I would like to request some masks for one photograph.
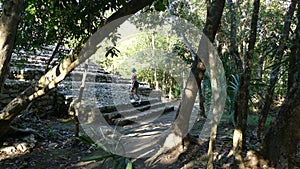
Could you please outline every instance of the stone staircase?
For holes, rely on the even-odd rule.
[[[101,111],[103,116],[110,125],[115,125],[122,126],[129,125],[135,123],[145,123],[153,120],[156,119],[163,114],[174,111],[174,106],[166,105],[166,103],[162,103],[160,100],[156,99],[151,99],[153,100],[142,101],[141,103],[135,102],[131,104],[124,104],[115,106],[114,108],[109,110],[107,109]]]
[[[37,52],[37,54],[29,54],[25,53],[13,54],[12,61],[10,67],[10,71],[9,78],[12,79],[34,80],[38,80],[45,72],[45,66],[52,54],[51,49],[46,49],[41,52]],[[89,60],[87,77],[86,81],[91,82],[115,83],[125,83],[130,84],[130,79],[123,78],[120,76],[111,74],[91,61]],[[84,63],[83,63],[70,73],[66,78],[67,81],[81,81],[84,70]],[[50,65],[56,64],[61,60],[55,56]]]
[[[160,91],[151,90],[147,85],[141,85],[139,90],[142,100],[140,103],[135,102],[131,103],[129,97],[130,80],[107,72],[91,61],[89,61],[88,70],[80,111],[78,117],[85,133],[104,147],[104,148],[121,155],[134,158],[139,157],[153,155],[158,149],[159,142],[165,133],[171,128],[174,121],[178,104],[177,102],[162,102]],[[11,69],[10,79],[17,80],[21,77],[28,81],[34,81],[44,74],[45,64],[51,55],[51,49],[37,56],[31,55],[27,56],[27,63],[21,67],[17,67],[12,64]],[[82,77],[84,70],[84,63],[73,70],[71,74],[57,86],[58,90],[66,99],[67,106],[73,100],[78,97],[81,84]],[[14,56],[13,59],[16,63],[19,57]],[[57,57],[52,62],[58,62]],[[52,102],[51,100],[45,100]]]
[[[123,104],[111,106],[104,106],[98,107],[94,105],[89,105],[85,104],[82,108],[81,114],[79,114],[80,123],[86,134],[92,138],[106,150],[116,154],[132,158],[141,158],[148,157],[155,154],[159,149],[165,136],[173,125],[178,107],[178,102],[169,102],[165,103],[158,99],[153,98],[140,102],[142,103]]]
[[[135,105],[130,103],[129,98],[130,80],[117,75],[111,74],[90,60],[88,63],[88,68],[83,99],[84,102],[95,105],[98,107],[117,105],[122,105],[122,113],[112,112],[106,112],[105,117],[115,116],[114,117],[124,117],[122,118],[114,119],[108,118],[107,120],[111,121],[111,124],[126,124],[130,121],[138,120],[140,117],[137,118],[135,114],[127,113],[132,110],[132,106],[139,107],[136,111],[141,111],[141,116],[146,117],[150,115],[146,110],[151,108],[152,114],[157,114],[162,111],[168,111],[169,107],[163,108],[164,104],[160,102],[161,92],[150,89],[147,85],[140,85],[139,92],[143,101],[140,105]],[[27,81],[34,81],[39,79],[44,74],[45,66],[52,54],[53,50],[50,46],[42,51],[35,52],[37,54],[30,54],[19,52],[19,54],[13,54],[9,79],[13,80],[17,80],[21,79]],[[84,70],[85,63],[82,63],[71,72],[57,87],[60,93],[61,93],[66,97],[68,105],[74,98],[78,97]],[[50,64],[54,64],[59,62],[59,58],[55,57]],[[157,108],[157,110],[152,110],[153,108]],[[117,106],[119,111],[120,107],[121,106]],[[69,51],[65,51],[66,54]],[[18,63],[24,63],[21,65]]]

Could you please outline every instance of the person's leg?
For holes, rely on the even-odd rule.
[[[135,88],[135,93],[138,99],[138,100],[142,100],[141,99],[138,93],[138,87]]]
[[[130,91],[130,100],[135,100],[134,95],[134,88],[131,88]]]

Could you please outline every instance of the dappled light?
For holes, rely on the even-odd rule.
[[[300,164],[300,17],[300,2],[296,0],[286,1],[265,1],[255,0],[244,3],[234,0],[203,1],[175,0],[170,1],[156,0],[93,0],[85,1],[73,0],[57,1],[15,0],[2,0],[0,6],[0,168],[7,169],[33,168],[90,169],[96,168],[107,169],[151,169],[230,168],[252,169],[299,168]]]

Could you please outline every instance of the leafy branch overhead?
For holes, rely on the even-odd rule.
[[[112,47],[107,48],[107,53],[106,51],[105,57],[111,56],[109,57],[113,58],[114,56],[117,57],[118,57],[120,53],[120,51],[114,46]]]
[[[164,143],[153,161],[170,158],[159,158],[167,153],[184,155],[176,159],[173,166],[162,165],[157,168],[172,168],[182,166],[183,158],[192,165],[201,162],[197,153],[197,162],[190,160],[190,146],[192,136],[185,137],[182,133],[187,133],[194,108],[194,102],[199,100],[199,114],[204,118],[207,110],[224,111],[224,119],[217,121],[217,117],[211,119],[212,129],[204,128],[211,131],[209,147],[195,138],[198,145],[194,147],[209,152],[203,166],[190,166],[196,168],[215,168],[223,165],[229,168],[269,168],[294,168],[299,166],[300,90],[300,11],[300,0],[282,1],[260,1],[208,0],[204,1],[196,0],[29,0],[0,0],[1,23],[0,28],[0,101],[4,100],[8,103],[0,103],[0,140],[15,133],[14,122],[28,123],[17,118],[27,116],[26,111],[32,113],[29,108],[56,87],[79,65],[85,62],[88,58],[100,56],[104,61],[94,59],[104,71],[99,71],[104,77],[107,72],[117,75],[111,78],[121,77],[119,82],[127,81],[131,74],[129,68],[135,66],[139,81],[147,82],[150,87],[160,90],[165,100],[177,101],[178,107],[177,118],[167,136],[158,141]],[[19,91],[15,95],[5,82],[14,83],[16,78],[6,81],[7,77],[12,78],[9,71],[10,65],[19,70],[20,74],[27,74],[27,62],[43,53],[42,62],[50,66],[43,70],[44,74],[34,75],[39,80]],[[115,160],[114,168],[132,168],[132,161],[105,151],[103,156],[95,156],[84,160],[102,161],[109,159]],[[126,27],[125,33],[132,33],[131,29],[141,31],[122,42],[124,33],[117,34],[126,20],[136,27]],[[201,60],[197,56],[203,56],[208,50],[202,46],[206,40],[211,42],[215,57]],[[22,160],[17,160],[19,157],[8,159],[9,165],[14,164],[19,169],[17,161],[21,161],[32,153],[22,155]],[[170,150],[169,140],[185,143]],[[227,99],[225,108],[212,105],[225,101],[221,99]],[[44,144],[38,144],[42,147],[49,144],[48,148],[57,144],[46,140]],[[227,97],[217,94],[223,90],[226,86]],[[40,72],[38,67],[31,66],[32,72]],[[227,132],[225,137],[220,136],[219,129]],[[16,62],[11,62],[13,54],[18,57]],[[222,78],[208,79],[207,74],[214,78],[222,74]],[[229,122],[228,114],[232,115],[233,125]],[[216,62],[218,66],[222,71],[214,70]],[[225,156],[226,152],[232,151],[232,156]],[[207,120],[199,117],[196,123]],[[204,65],[201,61],[208,61],[212,64]],[[219,123],[228,125],[218,129]],[[199,125],[195,125],[196,131],[200,131]],[[222,65],[217,62],[216,58],[222,60]],[[0,159],[3,155],[1,146]],[[7,160],[0,160],[1,165]],[[262,155],[254,158],[256,153]],[[72,137],[62,134],[58,136]],[[193,153],[199,150],[193,148]],[[214,158],[217,152],[219,158]],[[230,133],[235,127],[234,134]],[[198,31],[203,32],[203,37]],[[26,165],[34,164],[26,162]]]

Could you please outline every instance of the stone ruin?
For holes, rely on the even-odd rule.
[[[128,157],[134,157],[149,156],[156,152],[158,147],[159,141],[166,131],[167,133],[172,126],[174,119],[176,118],[177,102],[171,103],[161,101],[161,92],[150,89],[148,85],[141,85],[139,89],[142,100],[140,103],[135,102],[131,103],[129,97],[130,80],[107,72],[94,63],[89,61],[88,71],[81,105],[78,117],[81,126],[86,134],[92,138],[97,130],[97,141],[106,149],[119,154],[121,151],[115,152],[120,145],[128,150],[125,152]],[[84,70],[84,64],[81,64],[63,81],[54,89],[47,94],[39,98],[30,104],[26,109],[24,113],[35,114],[40,117],[52,115],[60,117],[68,116],[70,104],[74,99],[78,98],[81,81]],[[44,66],[51,54],[51,50],[45,50],[42,54],[28,56],[28,61],[22,68],[11,65],[11,71],[8,79],[5,84],[3,93],[0,96],[0,109],[1,109],[44,74],[45,67]],[[14,56],[12,63],[16,62],[18,57]],[[57,58],[52,62],[58,62]],[[117,145],[113,144],[118,140]],[[107,139],[111,140],[114,142],[107,141]]]
[[[41,52],[37,52],[37,54],[31,55],[24,53],[18,54],[13,54],[13,55],[10,67],[10,72],[6,81],[3,92],[0,96],[0,110],[5,106],[14,98],[40,78],[45,72],[45,66],[52,54],[52,48],[46,48]],[[114,75],[106,71],[91,61],[89,61],[88,70],[86,81],[86,89],[85,89],[83,101],[87,102],[90,104],[96,104],[98,107],[109,106],[117,104],[126,104],[129,100],[129,95],[130,79],[123,78],[117,75]],[[72,100],[78,97],[79,91],[84,70],[84,63],[73,70],[70,75],[68,75],[64,81],[59,84],[57,88],[52,90],[47,94],[36,100],[27,107],[26,111],[36,114],[42,115],[54,115],[59,117],[68,115],[68,108]],[[142,85],[139,90],[142,97],[149,97],[151,91],[151,97],[159,97],[160,93],[156,92],[157,96],[154,96],[152,90],[146,85]],[[59,60],[57,57],[52,60],[51,65],[58,64]],[[26,56],[26,62],[20,66],[16,63],[25,62],[20,60]]]

